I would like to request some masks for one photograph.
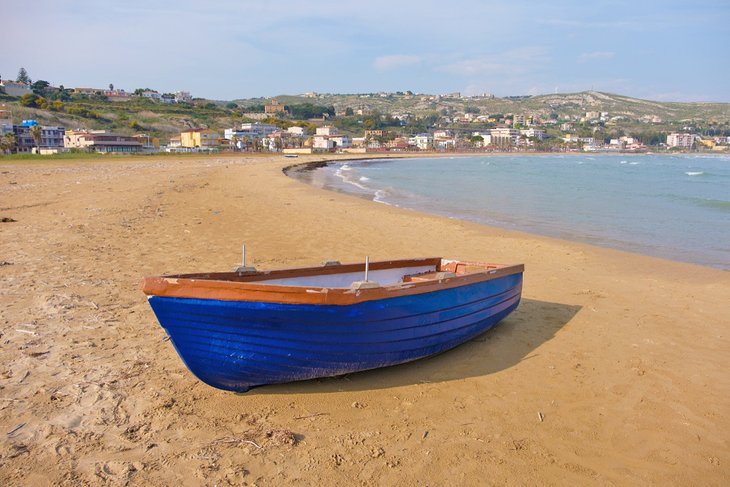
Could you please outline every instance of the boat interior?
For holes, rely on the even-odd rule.
[[[270,285],[327,288],[376,287],[446,279],[477,272],[483,272],[504,267],[503,265],[456,261],[439,258],[418,259],[352,264],[341,264],[335,261],[329,261],[319,267],[270,271],[258,271],[248,267],[244,272],[179,275],[166,277],[177,278],[233,281]]]

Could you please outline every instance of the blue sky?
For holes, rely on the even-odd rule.
[[[160,0],[111,2],[80,0],[38,0],[31,2],[9,2],[0,8],[0,29],[6,42],[0,56],[0,76],[14,79],[22,65],[32,77],[71,87],[107,87],[110,83],[127,90],[148,87],[163,92],[186,90],[197,96],[215,99],[262,97],[309,92],[352,93],[407,90],[435,94],[459,91],[463,94],[490,93],[500,96],[597,90],[656,100],[681,101],[730,101],[730,0],[541,1],[343,1],[279,0],[275,2]]]

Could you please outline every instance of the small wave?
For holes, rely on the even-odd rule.
[[[707,198],[691,197],[672,194],[664,194],[663,196],[671,200],[705,208],[726,212],[730,212],[730,201],[717,199]]]
[[[694,172],[692,171],[688,171],[684,173],[689,176],[700,176],[706,174],[702,171],[698,171]]]
[[[633,161],[634,162],[629,162],[629,165],[638,165],[641,163],[637,162]]]
[[[730,209],[730,201],[721,200],[713,199],[705,199],[701,201],[700,200],[699,205],[708,208],[720,210],[728,212]]]
[[[350,171],[350,168],[347,169],[343,166],[335,172],[335,176],[341,179],[345,183],[356,187],[366,192],[371,192],[372,190],[366,186],[365,186],[350,176],[346,171]],[[359,180],[362,181],[362,178]]]
[[[389,205],[391,204],[386,201],[385,202],[385,197],[389,194],[386,190],[382,189],[378,189],[380,190],[376,190],[373,199],[374,202],[382,203],[383,204]]]
[[[349,171],[353,169],[347,164],[345,164],[341,166],[340,170],[345,171]]]
[[[365,176],[363,176],[359,178],[359,181],[364,182],[368,181],[371,179]]]
[[[629,161],[623,160],[619,162],[621,163],[619,164],[627,164],[628,162]]]

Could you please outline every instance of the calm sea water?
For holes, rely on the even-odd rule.
[[[497,226],[730,270],[730,156],[656,155],[624,155],[486,156],[363,161],[333,164],[300,176],[318,186],[355,194],[379,202]]]

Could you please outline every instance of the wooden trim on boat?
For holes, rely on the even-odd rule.
[[[268,271],[252,273],[215,273],[174,275],[144,278],[141,289],[149,296],[155,296],[235,301],[278,303],[284,304],[347,305],[376,300],[426,293],[472,284],[524,272],[524,264],[505,266],[472,262],[444,261],[440,258],[403,260],[375,262],[369,264],[370,270],[376,270],[435,265],[438,272],[454,272],[456,277],[407,282],[386,286],[353,290],[346,288],[331,288],[316,286],[291,286],[260,283],[256,281],[364,271],[365,263]]]

